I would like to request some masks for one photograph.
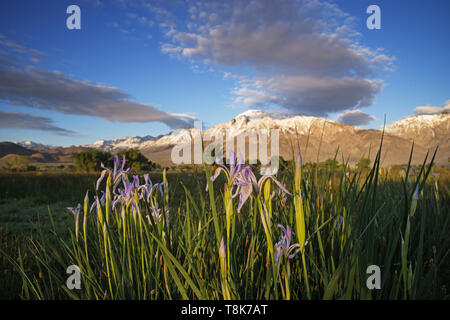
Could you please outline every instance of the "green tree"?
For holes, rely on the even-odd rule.
[[[143,172],[150,171],[159,167],[160,166],[156,164],[147,159],[141,152],[136,149],[129,149],[127,150],[123,150],[117,153],[120,160],[124,157],[122,156],[125,155],[126,163],[126,168],[130,168],[134,172]]]
[[[97,172],[101,170],[101,163],[104,163],[105,166],[112,167],[112,157],[111,153],[97,150],[89,150],[76,153],[72,153],[72,158],[74,161],[75,170],[83,172]]]

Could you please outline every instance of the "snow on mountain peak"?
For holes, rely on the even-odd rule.
[[[395,133],[400,130],[410,129],[417,128],[415,129],[424,128],[432,128],[437,126],[446,121],[450,118],[450,114],[444,113],[443,114],[431,115],[420,115],[410,116],[403,119],[397,121],[391,124],[386,126],[386,132]]]
[[[102,149],[106,151],[110,151],[118,149],[137,149],[141,148],[142,144],[143,144],[149,141],[154,141],[155,138],[151,136],[139,137],[131,137],[127,136],[119,139],[109,140],[100,140],[96,141],[87,147]]]
[[[236,116],[235,119],[242,117],[246,117],[250,119],[259,119],[269,115],[269,113],[262,110],[252,109],[250,109]]]
[[[242,117],[246,117],[249,120],[254,120],[261,119],[265,117],[268,117],[274,119],[279,119],[284,118],[287,116],[283,113],[279,112],[268,112],[263,110],[255,109],[250,109],[236,116],[234,119],[238,119]]]
[[[275,129],[279,129],[283,132],[308,135],[311,127],[321,131],[325,123],[332,125],[337,131],[347,130],[359,130],[355,127],[347,126],[328,119],[302,115],[288,116],[286,114],[269,112],[262,110],[247,110],[229,121],[215,125],[203,132],[208,135],[227,134],[234,136],[247,132],[248,130]],[[84,147],[88,147],[112,152],[127,149],[138,149],[140,150],[153,147],[161,147],[183,143],[189,141],[197,135],[199,129],[195,128],[187,128],[174,130],[168,134],[155,137],[151,136],[137,137],[127,137],[111,140],[99,140]],[[444,132],[450,130],[449,126],[450,114],[441,114],[439,115],[423,115],[411,116],[387,125],[385,129],[388,133],[404,137],[414,136],[420,135],[431,139],[437,134],[435,130],[444,130]],[[30,141],[22,141],[16,143],[27,148],[49,148],[53,147]]]
[[[32,148],[47,149],[55,147],[53,145],[49,145],[43,144],[37,142],[31,141],[23,141],[19,142],[15,142],[16,144],[26,148],[34,149]]]

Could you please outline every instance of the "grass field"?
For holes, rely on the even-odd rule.
[[[120,170],[120,165],[113,171],[107,173],[95,189],[99,174],[4,174],[0,176],[0,289],[1,299],[314,299],[449,299],[449,244],[449,181],[445,173],[438,176],[433,168],[427,165],[415,170],[409,167],[394,176],[380,169],[379,158],[368,172],[359,172],[330,166],[321,170],[304,168],[298,164],[276,176],[254,177],[251,169],[241,165],[214,172],[211,166],[198,173],[157,173],[149,175],[153,185],[143,175],[136,179]],[[66,268],[75,264],[81,269],[81,289],[68,290]],[[378,265],[381,271],[381,289],[370,290],[366,285],[369,265]],[[70,213],[65,207],[75,207],[80,202],[80,208]],[[219,175],[215,181],[210,178],[215,172]]]

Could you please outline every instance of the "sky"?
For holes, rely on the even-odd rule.
[[[33,141],[46,144],[66,146],[92,143],[101,139],[115,139],[127,136],[158,136],[180,128],[192,126],[194,119],[201,120],[206,127],[227,121],[250,108],[290,114],[323,117],[367,128],[381,128],[385,117],[388,124],[409,116],[450,112],[450,18],[450,1],[382,0],[303,0],[271,1],[261,0],[223,1],[71,0],[16,1],[0,1],[0,141]],[[380,8],[381,29],[369,29],[365,22],[371,14],[365,10],[372,4]],[[68,29],[66,20],[73,14],[66,11],[71,4],[80,7],[80,29]]]

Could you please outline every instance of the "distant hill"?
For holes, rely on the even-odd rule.
[[[29,159],[31,163],[46,163],[57,162],[66,163],[72,161],[71,156],[72,152],[79,152],[84,150],[88,150],[90,148],[84,147],[77,147],[75,146],[63,148],[64,147],[42,147],[42,145],[32,143],[34,147],[30,148],[26,148],[22,146],[15,143],[9,142],[0,142],[0,165],[2,165],[10,158],[15,155],[25,156]]]
[[[0,142],[0,158],[2,158],[10,154],[15,155],[30,156],[35,152],[11,142]]]

